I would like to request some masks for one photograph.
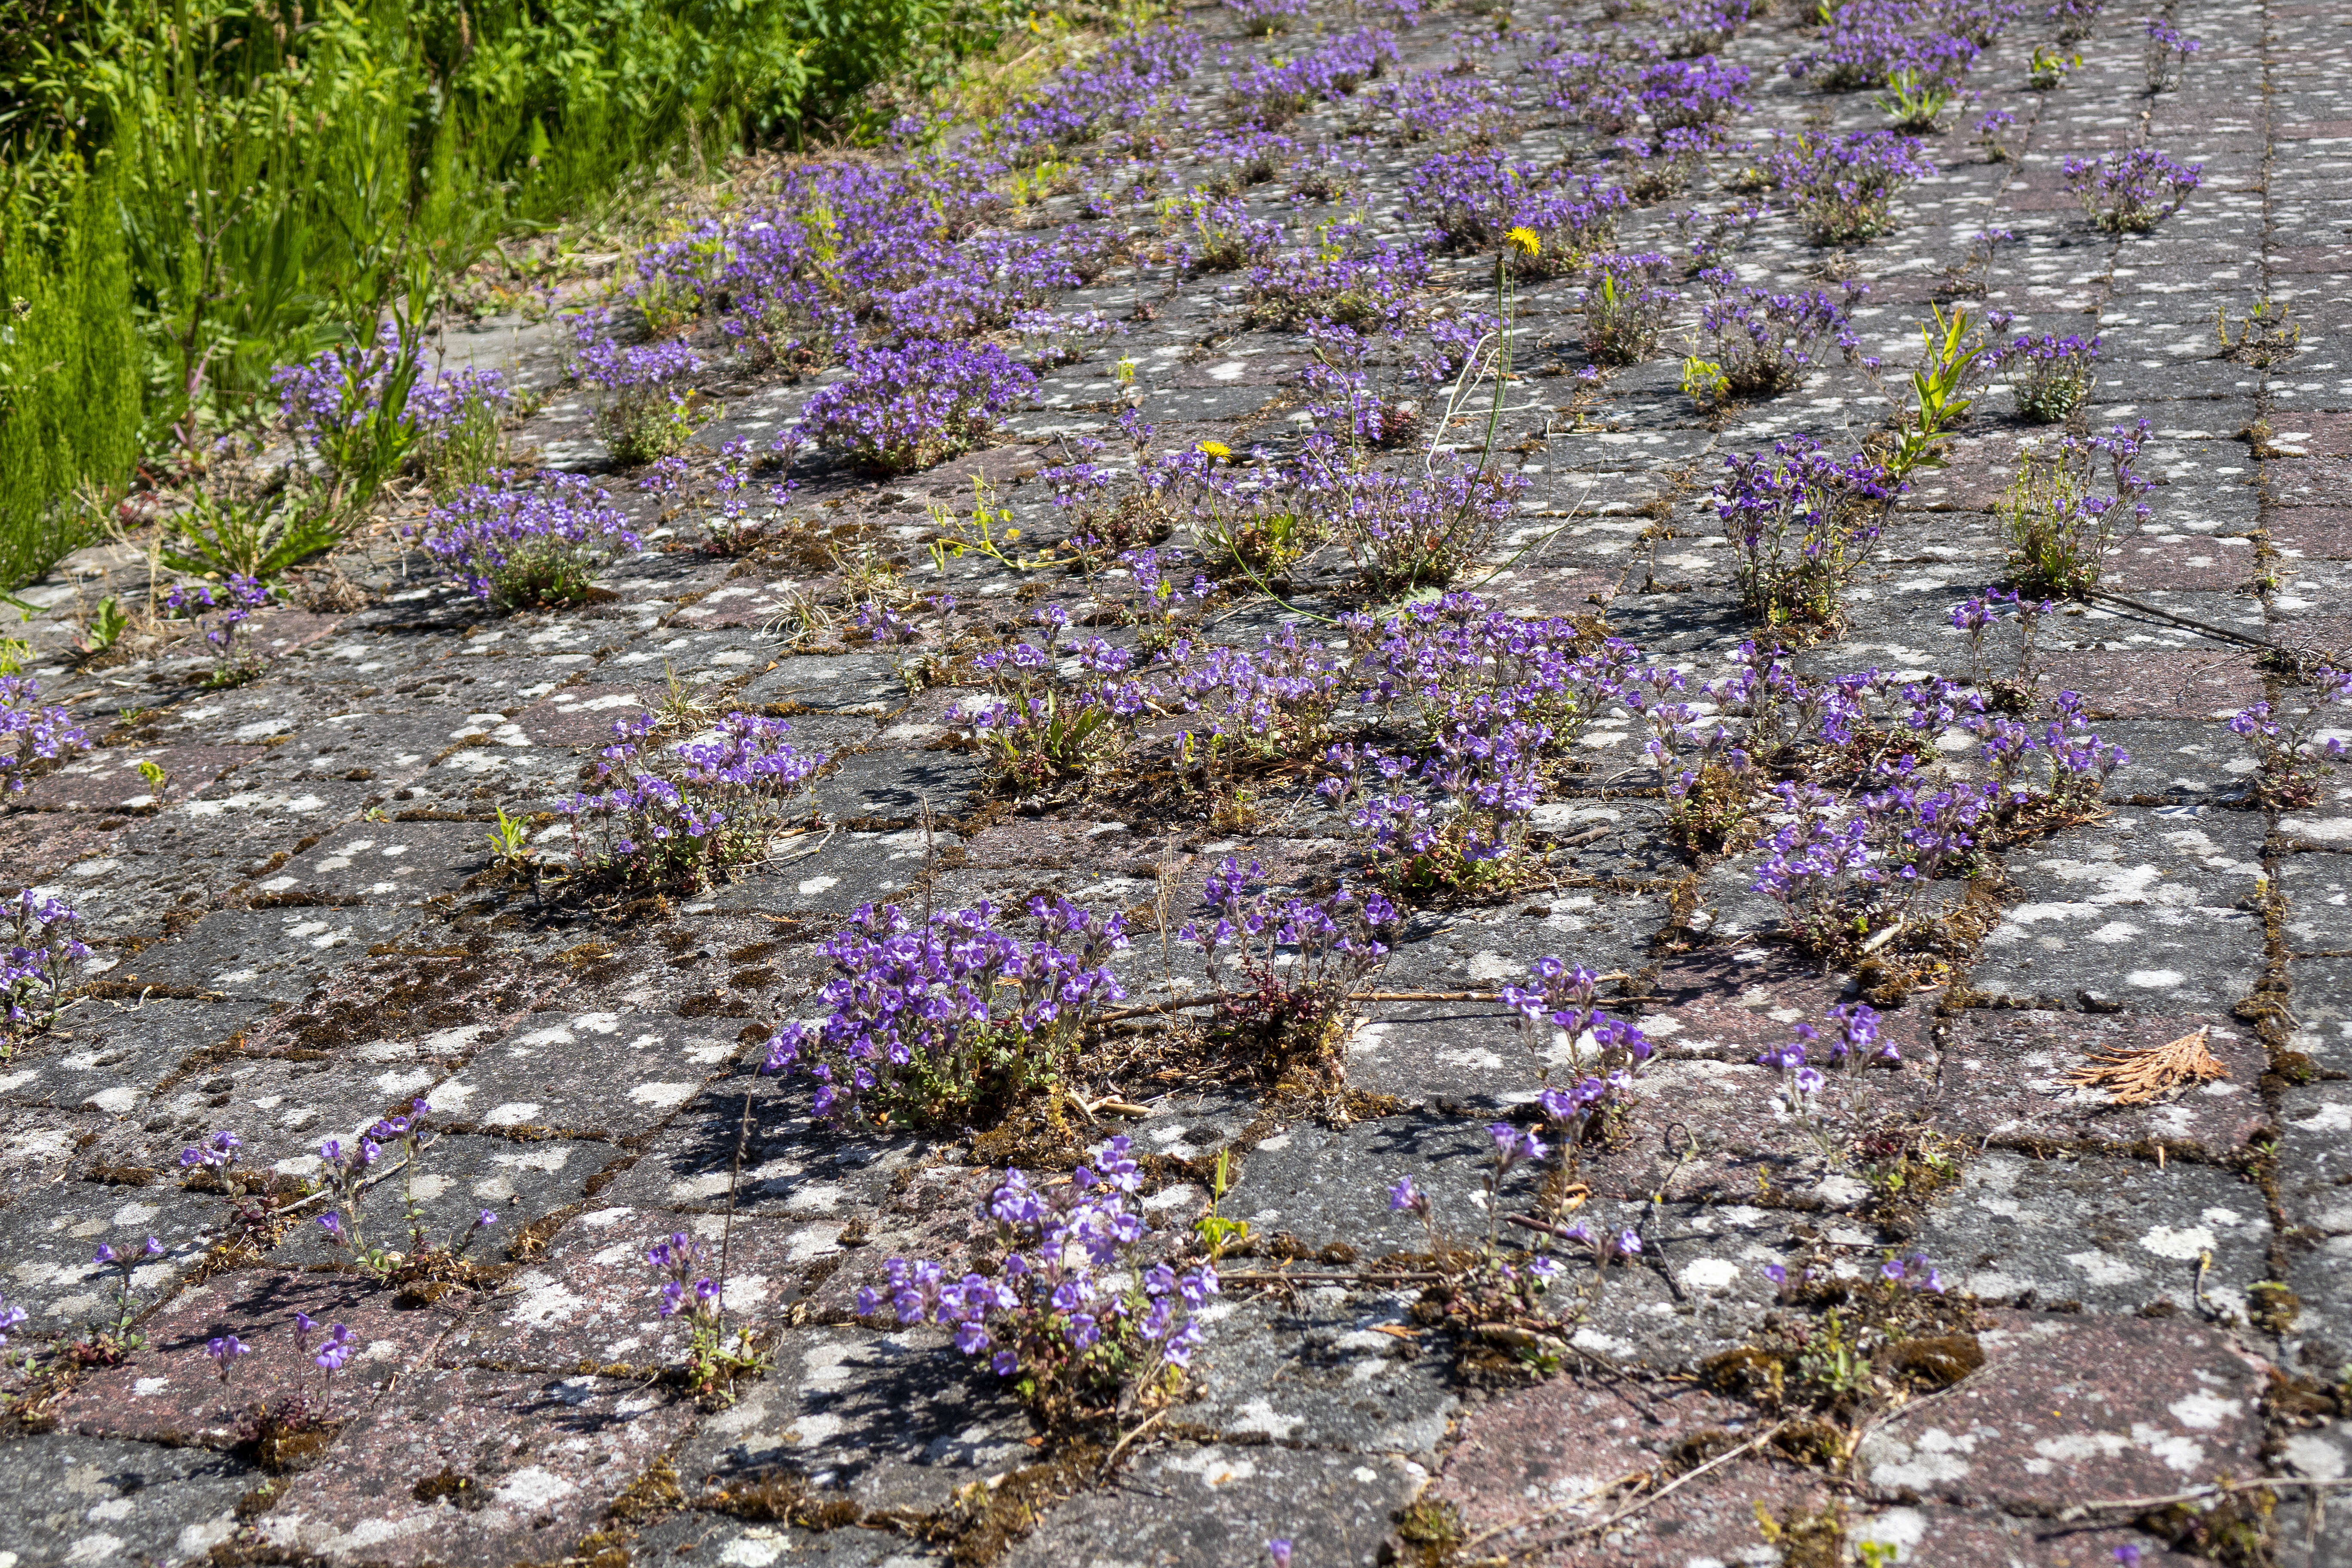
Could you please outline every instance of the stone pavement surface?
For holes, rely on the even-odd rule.
[[[1843,454],[1892,414],[1930,303],[2006,310],[2013,330],[2101,339],[2075,428],[2147,422],[2145,521],[2126,523],[2104,585],[2131,601],[2072,602],[2042,618],[2038,728],[2062,689],[2129,758],[2099,805],[1993,843],[1941,930],[1967,934],[1822,959],[1756,889],[1773,808],[1709,842],[1673,814],[1641,716],[1613,702],[1546,774],[1513,875],[1489,890],[1412,890],[1384,966],[1356,987],[1333,1057],[1305,1088],[1186,1021],[1199,960],[1183,924],[1227,856],[1260,861],[1268,884],[1302,896],[1370,874],[1370,851],[1314,790],[1319,745],[1248,777],[1251,800],[1179,790],[1171,720],[1123,776],[1000,784],[950,703],[983,685],[971,657],[1054,605],[1133,645],[1116,574],[933,557],[979,478],[1024,532],[1013,555],[1068,536],[1041,468],[1133,408],[1166,452],[1296,442],[1316,396],[1307,335],[1254,317],[1247,274],[1186,267],[1189,187],[1239,202],[1275,253],[1423,244],[1428,274],[1405,290],[1411,349],[1494,306],[1494,245],[1452,254],[1401,209],[1414,171],[1486,137],[1610,184],[1693,177],[1622,142],[1605,66],[1696,55],[1749,73],[1694,184],[1631,203],[1617,244],[1682,257],[1775,139],[1879,130],[1878,100],[1783,68],[1821,46],[1813,12],[1790,5],[1393,8],[1315,5],[1285,34],[1245,37],[1235,10],[1194,8],[1169,25],[1204,47],[1116,133],[981,177],[1026,193],[961,242],[1097,252],[1050,303],[1118,333],[1065,362],[971,455],[886,480],[803,456],[791,505],[845,542],[837,559],[782,529],[747,553],[698,550],[719,447],[766,447],[827,377],[734,362],[704,332],[720,412],[666,499],[611,467],[567,383],[514,436],[541,461],[601,475],[656,547],[616,561],[593,603],[513,614],[438,583],[395,541],[351,547],[342,605],[266,611],[251,683],[215,690],[182,652],[81,667],[69,638],[106,574],[142,593],[133,567],[92,552],[29,592],[47,697],[101,739],[13,796],[0,819],[12,880],[70,903],[91,955],[0,1067],[0,1292],[9,1329],[0,1563],[2352,1564],[2352,779],[2268,791],[2261,756],[2229,723],[2303,707],[2352,638],[2352,33],[2341,7],[2180,0],[2164,14],[2202,46],[2169,90],[2147,90],[2146,16],[2096,2],[1882,8],[1924,39],[1988,20],[1890,233],[1841,248],[1811,245],[1784,204],[1718,258],[1770,290],[1868,283],[1857,351],[1885,358],[1884,384],[1835,353],[1780,395],[1706,410],[1677,388],[1705,285],[1669,268],[1680,295],[1662,348],[1587,377],[1580,273],[1522,280],[1496,465],[1524,481],[1501,534],[1462,578],[1491,608],[1574,621],[1585,648],[1604,634],[1684,671],[1695,696],[1755,634],[1711,495],[1725,458],[1811,434]],[[821,944],[867,902],[1015,905],[1037,892],[1125,913],[1129,1014],[1090,1037],[1061,1112],[1000,1129],[838,1130],[811,1121],[808,1085],[759,1071],[781,1023],[823,1019]],[[1145,1156],[1139,1208],[1162,1255],[1199,1254],[1194,1228],[1223,1157],[1220,1214],[1247,1223],[1181,1384],[1048,1425],[943,1329],[857,1313],[892,1257],[1000,1266],[981,1205],[1007,1163],[1062,1173],[1117,1130]],[[695,705],[785,715],[829,759],[813,816],[739,876],[663,897],[583,899],[563,879],[558,798],[582,786],[615,717]],[[1950,607],[2010,580],[1998,508],[2023,447],[2044,434],[1990,389],[1844,588],[1843,628],[1790,654],[1801,681],[1978,674]],[[1538,1092],[1570,1079],[1567,1040],[1530,1053],[1501,994],[1557,954],[1604,975],[1601,1002],[1657,1052],[1542,1194],[1514,1173],[1492,1194],[1490,1128],[1537,1126]],[[1588,1223],[1640,1253],[1603,1258],[1580,1242],[1537,1306],[1514,1317],[1432,1284],[1449,1254],[1388,1194],[1410,1180],[1455,1245],[1481,1244],[1499,1206]],[[325,1139],[351,1142],[381,1117],[430,1106],[399,1174],[352,1200],[362,1232],[456,1238],[437,1271],[357,1265],[316,1224]],[[1270,583],[1227,569],[1186,634],[1254,650],[1287,620],[1328,643],[1339,615],[1381,604],[1328,546]],[[691,1388],[688,1315],[666,1316],[646,1251],[674,1232],[726,1255],[723,1308],[767,1362],[720,1396]],[[2202,183],[2150,233],[2092,227],[2064,187],[2065,161],[2146,144],[2202,167]],[[1852,1067],[1800,1115],[1785,1072],[1757,1063],[1830,1007],[1866,999],[1900,1062]],[[1372,26],[1394,56],[1353,89],[1311,94],[1254,151],[1266,62],[1311,58]],[[907,649],[850,639],[879,553],[962,618]],[[2098,1054],[2200,1038],[2221,1068],[2139,1102],[2071,1080]],[[2265,365],[2217,357],[2215,312],[2284,301],[2300,352]],[[499,812],[530,821],[548,863],[535,885],[492,846]],[[1430,436],[1481,452],[1479,417],[1443,426],[1376,457],[1416,468]],[[2061,88],[2029,85],[2037,48],[2081,57]],[[181,1159],[217,1131],[243,1142],[226,1171]],[[1370,712],[1342,711],[1338,737],[1398,740]],[[349,1334],[342,1365],[314,1360],[329,1324]]]

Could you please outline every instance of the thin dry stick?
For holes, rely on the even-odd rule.
[[[1696,1479],[1771,1441],[1787,1425],[1782,1422],[1745,1444],[1685,1472],[1603,1519],[1587,1521],[1576,1527],[1580,1533],[1600,1533],[1650,1506]],[[1548,1506],[1522,1518],[1493,1528],[1464,1542],[1464,1550],[1475,1547],[1495,1537],[1527,1526],[1591,1500],[1580,1499]],[[1619,1479],[1604,1490],[1610,1490],[1654,1473],[1642,1470]]]
[[[724,1333],[724,1292],[728,1277],[732,1222],[735,1215],[740,1175],[751,1122],[752,1094],[747,1090],[730,1174],[727,1210],[722,1228],[721,1256],[719,1260],[718,1304],[719,1329]]]
[[[2293,1487],[2304,1487],[2323,1489],[2352,1486],[2352,1478],[2315,1479],[2270,1477],[2240,1481],[2216,1482],[2174,1494],[2087,1501],[2068,1507],[2053,1516],[2060,1521],[2072,1521],[2090,1512],[2110,1510],[2144,1511],[2242,1491]]]

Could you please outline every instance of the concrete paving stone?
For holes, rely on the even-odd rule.
[[[684,1364],[693,1328],[683,1315],[661,1316],[661,1276],[646,1261],[647,1249],[681,1234],[705,1250],[707,1276],[724,1280],[720,1298],[729,1323],[764,1332],[775,1327],[807,1264],[819,1257],[842,1258],[833,1231],[763,1217],[737,1216],[731,1226],[723,1215],[679,1215],[614,1206],[591,1208],[568,1222],[550,1245],[508,1280],[487,1313],[476,1315],[443,1346],[443,1359],[564,1371],[583,1365],[652,1368]]]
[[[369,946],[395,940],[419,924],[415,912],[398,909],[299,907],[280,910],[220,910],[205,916],[177,937],[122,962],[108,976],[125,984],[183,987],[235,1000],[296,1003],[337,969],[363,958]]]
[[[207,1562],[214,1548],[229,1541],[237,1530],[237,1501],[267,1479],[263,1472],[234,1458],[203,1448],[47,1433],[0,1446],[0,1479],[9,1501],[0,1505],[0,1551],[23,1564],[71,1563],[77,1568],[173,1568]]]
[[[27,1339],[79,1338],[85,1331],[111,1330],[120,1303],[121,1269],[94,1262],[101,1245],[134,1260],[128,1280],[134,1310],[142,1311],[164,1297],[219,1233],[227,1217],[225,1201],[166,1185],[127,1187],[55,1181],[22,1194],[7,1206],[5,1225],[0,1225],[0,1290],[29,1317],[21,1332]],[[143,1248],[152,1236],[164,1250],[151,1258]]]
[[[92,1436],[134,1438],[234,1449],[249,1440],[255,1413],[298,1397],[320,1422],[337,1426],[363,1415],[399,1378],[425,1363],[432,1348],[451,1328],[455,1315],[446,1306],[410,1309],[361,1277],[287,1272],[267,1268],[230,1271],[184,1291],[140,1325],[147,1342],[127,1363],[91,1373],[57,1408],[59,1427]],[[331,1376],[313,1359],[337,1324],[352,1331],[355,1347],[344,1367]],[[226,1381],[206,1349],[214,1338],[233,1334],[250,1352],[232,1361]],[[298,1332],[297,1313],[308,1315],[318,1326],[306,1336]]]
[[[1942,1043],[1935,1111],[1937,1126],[1963,1142],[2047,1141],[2122,1148],[2155,1143],[2225,1160],[2273,1129],[2259,1087],[2268,1059],[2253,1032],[2227,1016],[2103,1015],[2046,1010],[1978,1009],[1960,1016]],[[2146,1105],[2122,1106],[2108,1090],[2071,1085],[2065,1080],[2102,1054],[2155,1048],[2204,1030],[2204,1046],[2230,1074],[2222,1079],[2180,1084]]]
[[[2213,1331],[2137,1318],[2095,1315],[2063,1319],[2013,1314],[1978,1335],[1987,1363],[1931,1410],[1884,1424],[1864,1438],[1856,1452],[1856,1471],[1879,1491],[1976,1507],[2057,1500],[2155,1495],[2223,1475],[2249,1474],[2262,1445],[2265,1364]]]
[[[2291,984],[2302,982],[2292,994],[2298,998],[2297,1026],[2289,1038],[2290,1048],[2308,1056],[2316,1068],[2332,1073],[2352,1072],[2352,1007],[2339,1000],[2347,973],[2352,973],[2352,958],[2317,958],[2289,961],[2288,971]]]
[[[92,1110],[115,1118],[137,1113],[150,1094],[192,1054],[221,1044],[263,1017],[263,1007],[251,1003],[209,1003],[152,998],[142,1002],[89,999],[61,1017],[57,1026],[35,1037],[0,1069],[0,1096],[14,1103]]]
[[[583,1376],[551,1379],[481,1370],[419,1369],[398,1380],[390,1394],[342,1431],[319,1464],[292,1479],[253,1527],[264,1543],[341,1562],[403,1564],[457,1561],[497,1565],[543,1559],[584,1534],[614,1498],[687,1429],[694,1409],[656,1387]]]
[[[1970,985],[1994,997],[2072,997],[2085,992],[2103,1002],[2137,1008],[2225,1009],[2251,993],[2262,969],[2263,925],[2246,904],[2264,875],[2261,859],[2264,824],[2245,814],[2184,805],[2116,810],[2095,825],[2063,830],[2021,849],[2009,873],[2021,896],[1987,937],[1971,975]]]
[[[1382,1561],[1382,1544],[1394,1519],[1411,1504],[1426,1480],[1426,1472],[1411,1461],[1262,1446],[1181,1445],[1139,1458],[1108,1489],[1060,1504],[1005,1559],[1014,1568],[1074,1562],[1141,1562],[1178,1568],[1201,1568],[1258,1560],[1270,1538],[1290,1541],[1297,1561],[1366,1567]]]
[[[67,1178],[77,1149],[102,1129],[106,1121],[100,1113],[50,1109],[9,1107],[0,1110],[0,1203],[6,1203]]]
[[[699,1094],[707,1082],[722,1074],[740,1048],[727,1020],[596,1012],[573,1015],[535,1013],[525,1029],[480,1049],[462,1070],[433,1087],[429,1096],[441,1116],[487,1129],[563,1128],[626,1140],[649,1131]]]
[[[2163,1301],[2186,1317],[2209,1309],[2244,1315],[2247,1288],[2268,1275],[2263,1256],[2273,1236],[2261,1189],[2210,1164],[2171,1159],[2161,1171],[2153,1163],[2093,1155],[2044,1159],[1990,1149],[1966,1161],[1958,1184],[1931,1198],[1916,1241],[1954,1285],[1993,1301],[2032,1296],[2045,1310],[2074,1302],[2092,1313],[2126,1313]]]
[[[373,904],[409,905],[454,891],[488,867],[491,858],[485,828],[471,823],[417,822],[361,823],[341,826],[273,874],[253,884],[262,896],[300,892],[323,900],[362,899]]]
[[[357,1220],[362,1245],[404,1252],[412,1250],[410,1203],[427,1246],[457,1248],[477,1261],[496,1261],[515,1234],[584,1198],[584,1184],[620,1153],[612,1144],[559,1138],[520,1141],[459,1133],[441,1135],[423,1145],[415,1170],[404,1173],[398,1146],[388,1147],[378,1168],[386,1173],[362,1191]],[[321,1228],[307,1222],[292,1227],[270,1255],[278,1267],[304,1268],[345,1258],[345,1250],[330,1246]],[[498,1224],[486,1232],[477,1229],[478,1216],[486,1209],[498,1215]],[[320,1164],[315,1155],[285,1163],[316,1174]]]
[[[786,1560],[817,1568],[933,1568],[948,1558],[895,1532],[852,1528],[816,1531],[782,1524],[753,1523],[710,1512],[688,1511],[670,1515],[636,1531],[627,1546],[632,1563],[656,1568],[696,1568],[711,1562],[761,1567]]]
[[[782,1474],[797,1478],[817,1491],[843,1494],[864,1509],[937,1510],[961,1487],[1034,1460],[1033,1423],[1013,1392],[982,1361],[963,1357],[939,1331],[813,1327],[785,1331],[776,1341],[774,1368],[730,1408],[702,1422],[674,1459],[690,1498]]]

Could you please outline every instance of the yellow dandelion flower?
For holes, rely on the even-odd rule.
[[[1202,453],[1216,460],[1229,460],[1233,456],[1231,448],[1222,442],[1211,440],[1200,443],[1197,449]]]
[[[1507,233],[1505,239],[1507,248],[1528,258],[1533,259],[1540,255],[1540,239],[1535,231],[1524,226],[1515,226]]]

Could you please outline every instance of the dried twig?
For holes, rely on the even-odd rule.
[[[2319,1489],[2352,1486],[2352,1478],[2311,1479],[2267,1477],[2238,1481],[2218,1481],[2177,1493],[2158,1496],[2092,1500],[2069,1506],[2053,1516],[2061,1522],[2072,1521],[2093,1512],[2117,1510],[2142,1512],[2242,1491],[2303,1486]]]
[[[2150,1103],[2162,1093],[2188,1080],[2207,1081],[2230,1077],[2228,1069],[2205,1048],[2209,1027],[2204,1026],[2160,1047],[2118,1049],[2097,1053],[2063,1080],[2071,1087],[2110,1090],[2117,1106]]]
[[[1685,1472],[1612,1513],[1600,1519],[1584,1521],[1575,1527],[1579,1533],[1601,1533],[1701,1476],[1769,1442],[1780,1434],[1787,1423],[1778,1424],[1744,1444]],[[1498,1525],[1468,1539],[1462,1545],[1465,1551],[1507,1532],[1536,1523],[1558,1513],[1591,1501],[1591,1498],[1629,1484],[1638,1484],[1654,1475],[1654,1471],[1637,1471],[1622,1478],[1588,1497],[1547,1506],[1519,1519]]]

